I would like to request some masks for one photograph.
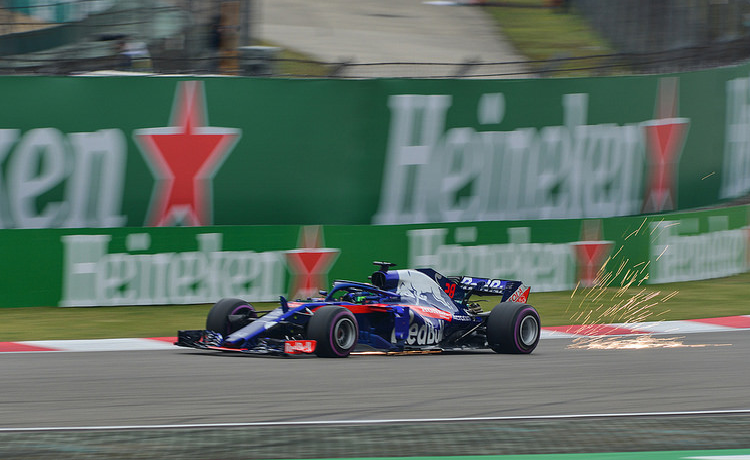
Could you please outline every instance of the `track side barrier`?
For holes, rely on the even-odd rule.
[[[365,226],[334,225],[238,226],[88,229],[49,229],[5,230],[0,233],[0,252],[3,256],[0,307],[142,305],[211,303],[222,297],[239,297],[254,301],[276,301],[280,295],[302,298],[313,296],[335,279],[367,280],[373,260],[386,260],[404,267],[432,267],[444,274],[479,274],[495,278],[522,279],[537,292],[573,290],[577,285],[662,283],[722,277],[748,271],[749,205],[684,213],[622,218]]]

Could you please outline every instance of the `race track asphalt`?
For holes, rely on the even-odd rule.
[[[481,8],[465,6],[437,6],[421,0],[289,0],[274,0],[258,4],[255,34],[279,46],[299,51],[315,59],[327,62],[348,62],[352,64],[391,63],[464,63],[469,62],[506,63],[498,67],[434,66],[367,66],[339,68],[338,76],[383,77],[427,77],[454,75],[459,71],[465,76],[481,74],[505,74],[505,78],[525,78],[529,67],[521,62],[526,60],[503,35],[495,21]]]
[[[725,410],[748,409],[750,398],[750,330],[736,332],[691,334],[679,339],[685,346],[670,348],[595,350],[570,348],[568,339],[544,340],[532,355],[497,355],[491,352],[400,356],[354,356],[347,359],[321,359],[313,357],[270,358],[182,349],[159,351],[28,353],[0,355],[0,387],[2,391],[0,428],[211,424],[224,423],[492,417]]]

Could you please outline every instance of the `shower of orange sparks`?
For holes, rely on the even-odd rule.
[[[711,346],[731,346],[731,344],[686,344],[682,342],[683,337],[657,338],[650,335],[641,335],[634,337],[623,336],[613,337],[581,337],[574,340],[567,348],[580,349],[597,349],[601,350],[622,349],[670,348],[686,347],[689,348],[699,348]]]
[[[588,336],[575,338],[569,348],[604,349],[629,349],[660,348],[684,346],[680,338],[655,338],[650,334],[634,336],[596,336],[597,328],[601,328],[602,323],[613,322],[624,324],[637,324],[648,320],[653,321],[670,311],[665,309],[658,314],[653,311],[654,307],[667,301],[677,295],[678,290],[662,296],[661,290],[650,292],[645,288],[641,288],[636,294],[628,295],[629,290],[634,287],[640,287],[648,278],[646,271],[651,262],[641,262],[629,267],[629,259],[623,260],[614,271],[608,269],[608,264],[623,250],[622,245],[614,255],[607,259],[598,272],[591,287],[584,288],[583,296],[576,311],[572,312],[572,321],[590,327]],[[637,230],[625,236],[625,240],[640,233],[648,220],[644,218]],[[569,310],[579,292],[580,285],[576,285],[566,312]],[[659,227],[661,231],[675,224],[653,226],[651,234]],[[619,287],[611,285],[620,278]],[[606,293],[612,293],[614,288],[613,296],[603,298]],[[666,251],[667,247],[658,257],[657,261]]]

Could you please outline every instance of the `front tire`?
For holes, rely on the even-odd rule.
[[[486,328],[487,332],[487,341],[490,348],[497,353],[528,354],[535,349],[539,341],[541,333],[540,319],[537,311],[531,305],[509,302],[503,302],[494,307],[487,320]]]
[[[252,319],[257,318],[257,314],[253,306],[244,300],[233,298],[224,298],[219,301],[212,307],[207,316],[206,325],[207,330],[220,333],[225,338],[230,334],[240,329],[248,324]]]
[[[315,311],[307,326],[307,334],[310,339],[317,340],[315,352],[317,356],[322,357],[343,358],[348,356],[357,344],[358,334],[358,325],[355,317],[349,310],[343,307],[330,305],[321,307]]]

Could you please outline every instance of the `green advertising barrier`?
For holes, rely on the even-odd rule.
[[[538,80],[295,80],[215,77],[196,79],[161,77],[0,77],[0,93],[4,109],[0,115],[0,228],[91,228],[187,225],[274,225],[297,224],[354,225],[553,219],[581,219],[650,214],[715,205],[749,193],[750,184],[750,63],[741,66],[670,75]]]
[[[91,2],[64,0],[9,0],[4,6],[14,13],[26,15],[39,21],[49,23],[61,23],[79,21],[90,15],[103,11],[111,7],[115,4],[115,0],[108,0]]]
[[[444,274],[524,280],[535,292],[573,290],[576,286],[640,284],[695,280],[732,275],[748,271],[748,205],[695,212],[646,217],[375,226],[228,226],[149,228],[3,230],[0,234],[0,250],[3,255],[0,307],[140,305],[213,303],[221,297],[239,297],[251,301],[275,301],[281,295],[297,298],[314,296],[336,278],[365,281],[375,268],[370,263],[379,259],[394,262],[400,267],[432,267]]]

